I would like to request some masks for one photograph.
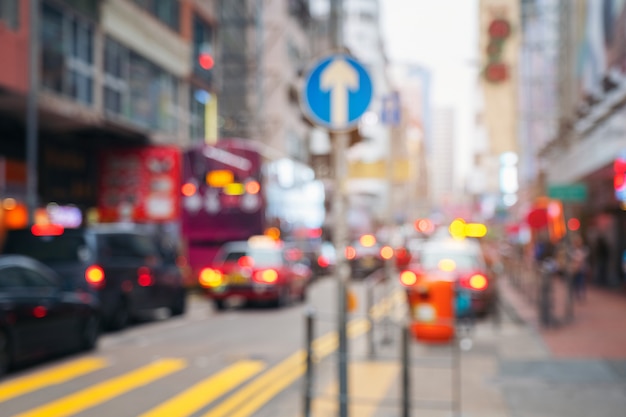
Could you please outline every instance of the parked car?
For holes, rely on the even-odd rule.
[[[381,254],[382,245],[376,239],[373,235],[366,234],[351,243],[346,249],[346,257],[350,265],[352,273],[352,277],[358,279],[362,279],[384,267],[384,260]]]
[[[419,287],[420,282],[427,280],[446,280],[455,282],[457,290],[457,296],[469,296],[469,310],[463,314],[470,312],[476,315],[486,315],[495,307],[496,295],[496,277],[487,264],[482,248],[476,240],[470,238],[461,240],[449,238],[437,238],[422,243],[412,257],[410,262],[400,273],[400,281],[411,291]]]
[[[226,302],[230,299],[239,299],[245,302],[258,302],[269,303],[277,307],[287,305],[294,299],[304,301],[306,297],[307,286],[311,278],[311,269],[306,265],[288,256],[283,244],[265,236],[255,236],[246,241],[238,241],[225,244],[217,254],[212,264],[201,270],[198,279],[208,298],[212,300],[218,310],[223,310],[226,306]]]
[[[0,255],[0,376],[12,366],[27,361],[38,360],[51,355],[80,350],[89,350],[95,348],[99,334],[99,302],[92,293],[79,289],[68,289],[63,286],[60,278],[54,271],[34,259],[18,255]]]
[[[70,290],[80,289],[93,291],[100,301],[103,325],[109,329],[122,329],[132,320],[143,317],[159,308],[168,308],[173,316],[185,313],[186,303],[186,293],[181,271],[176,264],[176,255],[161,246],[158,237],[152,232],[137,226],[103,225],[89,228],[40,230],[27,229],[11,231],[7,236],[3,253],[31,256],[50,267],[61,277],[63,288]]]

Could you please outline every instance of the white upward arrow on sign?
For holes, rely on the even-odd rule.
[[[330,104],[330,113],[331,123],[335,125],[343,125],[348,123],[348,90],[356,90],[359,86],[359,74],[354,68],[343,59],[336,59],[324,69],[320,77],[320,84],[322,91],[330,91],[331,95]]]

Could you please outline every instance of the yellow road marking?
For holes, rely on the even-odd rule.
[[[171,359],[164,359],[121,376],[103,382],[13,417],[66,417],[76,414],[184,368],[186,364],[185,360]],[[251,415],[305,373],[305,350],[299,350],[232,395],[214,409],[202,417],[247,417]],[[247,361],[234,365],[184,391],[177,396],[145,413],[140,417],[177,416],[188,416],[261,371],[265,365],[257,361]],[[96,358],[87,358],[46,371],[40,374],[0,384],[0,402],[48,386],[61,383],[107,366],[106,360]],[[331,354],[338,346],[337,331],[318,337],[313,343],[315,359],[319,360]],[[348,337],[353,338],[357,337],[370,330],[370,323],[366,318],[350,320],[347,326]],[[402,293],[398,292],[387,298],[377,305],[381,315],[389,311]]]
[[[381,319],[384,315],[389,314],[394,305],[405,301],[405,291],[402,289],[397,289],[391,294],[385,298],[375,305],[370,308],[369,313],[372,318],[377,321]]]
[[[369,417],[374,415],[377,410],[377,405],[386,395],[398,374],[399,366],[394,363],[370,362],[358,362],[351,364],[349,371],[349,379],[351,382],[349,386],[349,395],[351,399],[349,407],[349,414],[361,417]],[[338,414],[338,404],[337,400],[338,386],[336,381],[329,384],[324,391],[324,398],[319,398],[314,400],[311,408],[312,414],[318,417],[336,417]],[[359,403],[359,399],[364,401]]]
[[[305,358],[305,351],[299,350],[245,386],[229,397],[215,408],[202,417],[232,416],[232,413],[243,406],[243,404],[270,387],[272,383],[282,375],[292,369],[297,368],[302,364]]]
[[[186,417],[196,412],[222,395],[258,373],[266,366],[262,361],[240,361],[218,373],[200,382],[164,403],[141,415],[140,417]]]
[[[186,361],[175,359],[163,359],[121,376],[111,379],[31,410],[14,417],[64,417],[73,415],[100,404],[129,391],[147,384],[181,369],[186,366]]]
[[[260,391],[255,395],[248,399],[238,408],[231,414],[229,414],[229,417],[246,417],[250,416],[273,398],[278,394],[288,387],[302,375],[305,371],[305,365],[300,363],[297,367],[284,374],[278,379],[274,381],[263,390]]]
[[[306,354],[303,350],[299,350],[288,358],[254,380],[241,389],[234,393],[218,406],[201,417],[249,417],[264,405],[301,376],[305,371],[304,359]],[[313,342],[314,355],[319,359],[329,355],[337,346],[338,342],[336,331],[324,335]],[[358,319],[350,322],[347,329],[349,337],[357,337],[364,333],[370,327],[366,319]]]
[[[31,375],[22,377],[8,382],[0,383],[0,403],[8,400],[37,390],[46,387],[63,383],[70,380],[85,374],[98,370],[107,366],[106,360],[99,358],[87,358],[74,361]]]

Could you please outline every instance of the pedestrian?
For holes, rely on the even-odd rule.
[[[595,269],[596,274],[595,279],[596,283],[603,286],[607,285],[609,281],[607,271],[607,266],[609,261],[610,249],[605,237],[601,236],[596,241],[594,253]]]
[[[574,297],[580,301],[584,301],[586,290],[586,283],[587,265],[589,252],[585,245],[581,236],[575,234],[572,238],[572,242],[569,259],[570,267],[571,284]]]

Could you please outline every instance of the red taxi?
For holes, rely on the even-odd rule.
[[[219,311],[225,309],[228,301],[232,299],[248,303],[253,302],[268,303],[276,307],[287,305],[293,300],[305,301],[307,286],[310,281],[312,273],[309,267],[298,261],[296,256],[292,256],[282,243],[265,236],[255,236],[245,241],[229,242],[221,247],[212,265],[201,270],[198,279],[208,298],[212,300]]]
[[[456,303],[458,312],[460,304],[470,304],[465,308],[461,309],[476,315],[487,315],[495,305],[496,295],[495,278],[488,265],[481,247],[478,242],[471,239],[456,240],[452,239],[437,239],[422,243],[419,248],[413,255],[410,262],[400,272],[400,282],[410,291],[419,291],[424,280],[435,281],[435,280],[454,281],[457,289],[457,298]],[[467,303],[459,297],[468,298]]]

